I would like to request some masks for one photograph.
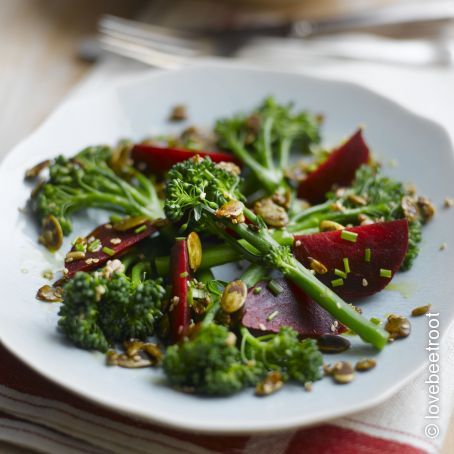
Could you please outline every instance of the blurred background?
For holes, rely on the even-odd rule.
[[[99,47],[96,37],[101,17],[106,14],[143,21],[177,30],[192,30],[201,35],[214,37],[218,51],[220,42],[228,48],[227,57],[237,57],[266,64],[275,64],[276,60],[297,61],[307,65],[314,64],[314,58],[369,59],[388,64],[410,64],[420,68],[429,65],[445,65],[452,55],[447,45],[452,35],[452,22],[454,2],[433,0],[175,0],[1,0],[0,5],[0,99],[3,107],[0,117],[1,148],[4,152],[35,127],[76,83],[106,54]],[[108,28],[104,36],[104,47],[118,51],[119,38]],[[409,9],[388,11],[383,17],[377,8],[407,7],[411,5],[425,6],[423,11]],[[327,33],[313,33],[311,22],[325,27]],[[143,55],[134,47],[134,51],[121,49],[126,54]],[[190,48],[191,60],[200,55]],[[159,66],[164,62],[155,60],[150,62]],[[391,22],[397,23],[384,26],[380,22]],[[340,29],[336,23],[338,18],[342,19]],[[445,5],[451,4],[451,15]],[[123,34],[119,44],[124,45]],[[403,47],[395,46],[398,41]],[[272,34],[272,39],[264,37]]]

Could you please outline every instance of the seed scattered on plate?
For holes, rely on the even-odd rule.
[[[36,298],[40,300],[40,301],[49,302],[60,302],[62,301],[62,297],[63,291],[61,287],[53,287],[49,285],[46,284],[39,289],[37,293]]]
[[[354,370],[350,362],[346,361],[341,361],[334,364],[331,374],[335,382],[341,384],[345,384],[349,383],[354,380],[355,374]]]
[[[387,322],[384,327],[386,331],[390,334],[390,341],[394,341],[396,339],[407,337],[411,331],[411,324],[409,320],[405,317],[393,314],[388,316]]]
[[[362,372],[368,371],[376,367],[377,362],[373,359],[364,359],[360,360],[356,363],[355,368],[357,371]]]
[[[317,339],[317,344],[320,351],[324,353],[340,353],[345,351],[349,349],[351,345],[350,341],[341,336],[334,335],[330,334],[324,334]]]
[[[271,394],[277,391],[282,388],[283,384],[282,377],[280,373],[276,371],[272,371],[267,374],[264,380],[256,385],[256,389],[255,393],[259,396],[266,396]]]
[[[412,310],[411,315],[415,317],[418,316],[425,315],[430,310],[431,306],[431,304],[426,305],[417,307]]]

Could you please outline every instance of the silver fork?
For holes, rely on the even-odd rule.
[[[99,43],[104,50],[154,66],[172,69],[186,65],[198,57],[225,58],[233,55],[245,44],[257,40],[265,42],[271,38],[254,38],[256,30],[248,30],[218,33],[199,33],[168,28],[112,16],[103,16],[99,23]],[[387,61],[392,63],[424,65],[431,64],[445,65],[452,63],[452,50],[445,39],[431,40],[395,40],[375,38],[372,44],[375,51],[369,52],[364,42],[344,40],[343,35],[338,35],[335,39],[328,37],[302,42],[298,47],[299,56],[337,57],[350,59]],[[315,30],[326,32],[332,30],[345,30],[348,24],[353,28],[360,26],[396,23],[396,17],[383,14],[380,22],[376,19],[372,20],[367,15],[359,16],[354,20],[350,17],[339,20],[312,22],[302,21],[291,24],[294,36],[300,37],[305,34],[317,34]],[[433,12],[425,21],[440,21],[441,19],[454,18],[454,8],[441,10],[438,15]],[[423,17],[418,9],[418,14],[398,15],[400,23],[423,22]],[[271,28],[271,31],[281,34],[287,25]]]

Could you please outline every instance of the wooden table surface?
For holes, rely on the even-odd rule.
[[[143,0],[0,0],[0,106],[0,158],[19,141],[36,128],[69,91],[91,69],[92,65],[77,58],[77,48],[81,39],[94,32],[99,15],[105,13],[132,16],[145,4]],[[329,7],[336,7],[337,0],[315,0],[308,3],[307,12],[311,15],[327,11]],[[448,430],[442,454],[450,454],[454,452],[454,417]],[[0,442],[0,453],[26,453],[23,449]],[[360,4],[365,2],[357,0],[349,4]]]

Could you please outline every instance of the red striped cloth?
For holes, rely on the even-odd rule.
[[[426,451],[410,445],[370,435],[364,432],[329,424],[268,436],[219,436],[179,432],[134,419],[96,405],[81,398],[52,383],[24,365],[0,345],[0,438],[47,452],[82,452],[86,453],[123,452],[127,448],[128,452],[209,453],[271,453],[275,454],[328,453],[407,454],[418,454]]]

